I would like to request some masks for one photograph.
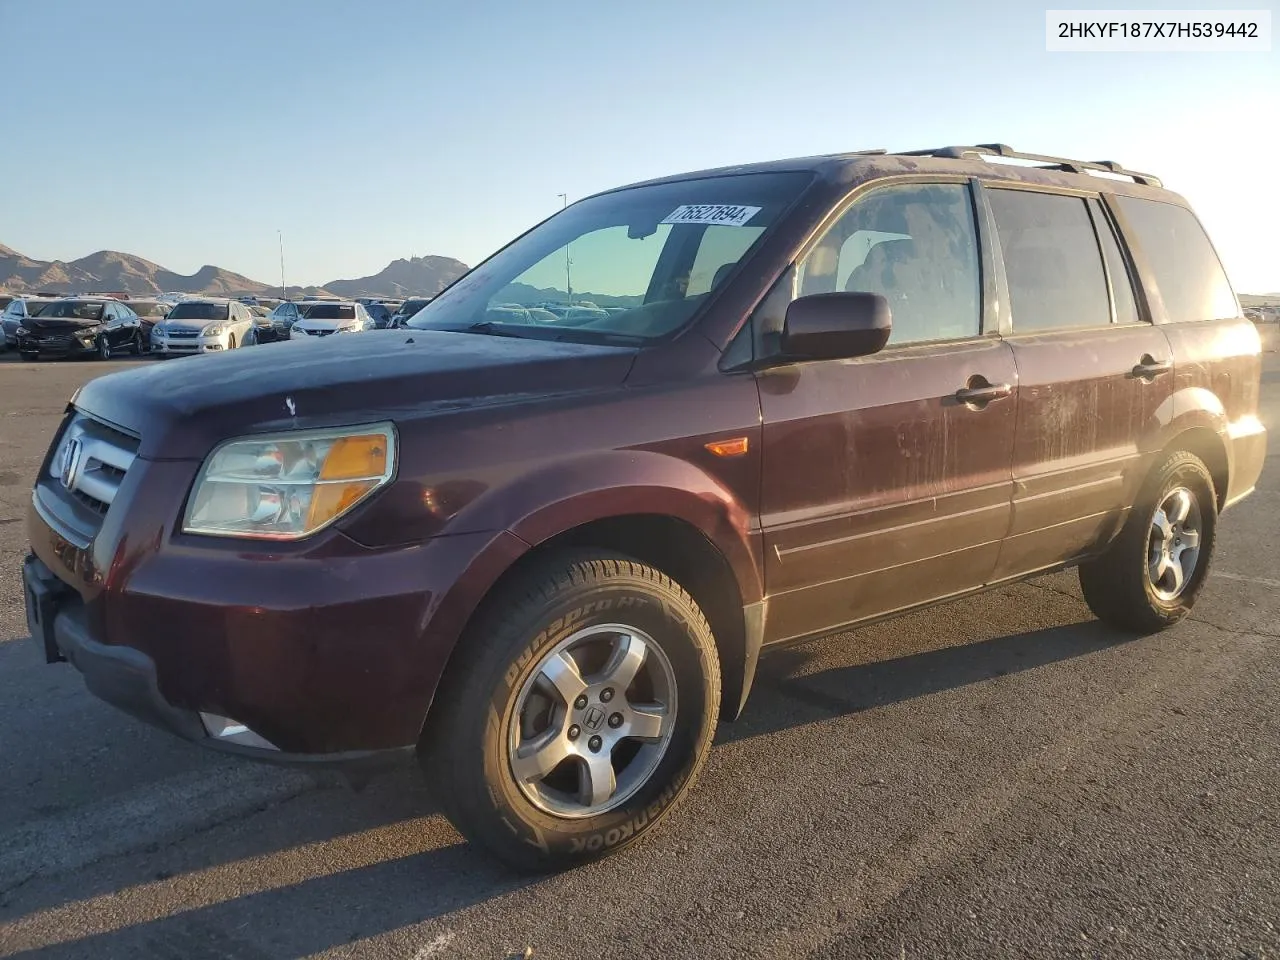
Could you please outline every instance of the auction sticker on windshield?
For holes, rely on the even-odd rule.
[[[700,205],[682,205],[661,221],[662,224],[705,224],[739,226],[746,224],[762,208],[753,206],[718,204],[704,204]]]

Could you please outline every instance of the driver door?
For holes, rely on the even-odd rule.
[[[1017,374],[1010,347],[996,335],[994,297],[984,296],[973,201],[969,184],[916,182],[878,188],[858,198],[764,302],[753,321],[764,334],[758,353],[771,350],[792,297],[851,289],[884,295],[891,305],[893,328],[888,345],[874,356],[776,366],[758,375],[763,421],[763,468],[761,510],[769,600],[766,643],[828,632],[845,625],[981,587],[993,573],[1010,519]],[[1002,388],[986,401],[967,401],[982,386]]]

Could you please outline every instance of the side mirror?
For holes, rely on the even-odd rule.
[[[891,333],[891,310],[886,298],[878,294],[859,292],[837,292],[800,297],[790,304],[786,313],[781,340],[782,359],[789,361],[805,361],[853,358],[877,353],[884,347]]]

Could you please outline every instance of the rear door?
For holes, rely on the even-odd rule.
[[[982,586],[994,570],[1009,514],[1016,380],[1012,351],[995,333],[993,286],[985,290],[971,185],[961,182],[910,182],[877,188],[855,200],[762,305],[754,319],[761,342],[757,354],[768,351],[793,296],[848,290],[882,293],[892,305],[893,329],[888,347],[871,357],[780,366],[759,374],[764,446],[761,510],[769,601],[766,642],[827,631],[848,623]]]
[[[994,575],[997,580],[1051,567],[1090,552],[1116,532],[1155,454],[1143,441],[1155,437],[1156,412],[1172,391],[1172,355],[1167,339],[1135,295],[1132,266],[1123,254],[1108,209],[1096,195],[1001,187],[984,189],[996,226],[1011,315],[1010,336],[1019,382],[1013,462],[1012,522]]]

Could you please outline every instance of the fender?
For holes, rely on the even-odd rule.
[[[745,634],[740,641],[742,648],[724,664],[725,716],[736,717],[749,691],[760,646],[763,601],[762,560],[752,512],[725,482],[690,462],[658,451],[628,449],[595,452],[554,463],[484,492],[450,521],[454,528],[498,531],[494,538],[476,555],[443,595],[433,599],[423,626],[432,633],[433,659],[439,659],[442,672],[471,616],[502,575],[524,554],[559,535],[597,520],[636,514],[656,514],[680,519],[701,532],[723,557],[737,585],[744,611]]]

